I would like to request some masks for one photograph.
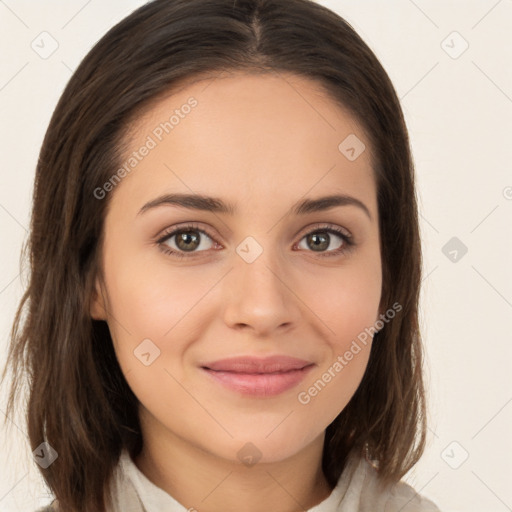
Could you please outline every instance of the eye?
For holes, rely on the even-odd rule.
[[[207,232],[194,224],[189,224],[175,228],[163,234],[157,241],[158,246],[164,253],[176,258],[193,257],[198,252],[203,252],[215,246],[220,247]],[[329,225],[317,226],[315,230],[310,231],[300,239],[305,241],[306,249],[311,246],[312,250],[307,252],[314,252],[323,257],[340,255],[350,250],[355,244],[350,233],[342,228]],[[341,244],[338,242],[337,246],[328,250],[333,241],[333,234],[335,239],[341,240]],[[301,246],[300,242],[297,246]]]
[[[314,249],[310,252],[317,252],[320,256],[325,257],[340,255],[350,250],[355,244],[350,233],[340,228],[329,225],[318,227],[314,230],[307,233],[301,240],[305,240],[306,248],[311,247]],[[339,242],[336,247],[326,250],[330,247],[333,240],[331,235],[341,240],[341,245]]]
[[[185,257],[189,253],[202,252],[210,248],[208,243],[206,242],[207,247],[205,247],[205,239],[212,241],[212,239],[207,232],[193,224],[189,224],[173,230],[163,235],[157,242],[163,252],[178,257]]]

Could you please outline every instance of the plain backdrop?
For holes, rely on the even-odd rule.
[[[429,439],[424,457],[405,478],[417,491],[435,501],[443,512],[503,512],[512,509],[512,375],[512,171],[512,0],[437,1],[415,0],[325,0],[320,2],[345,18],[373,50],[392,79],[406,115],[416,168],[424,255],[424,277],[422,285],[421,317],[426,353],[425,370],[429,401]],[[0,362],[3,366],[14,311],[26,284],[20,280],[20,249],[27,235],[33,180],[38,153],[52,112],[73,70],[97,40],[117,22],[145,2],[133,0],[80,0],[42,1],[0,0],[0,231]],[[19,418],[8,418],[14,428],[0,437],[0,508],[1,512],[32,511],[50,500],[30,451],[21,410]],[[44,36],[47,50],[58,44],[53,54],[44,59],[34,48]],[[0,412],[4,412],[5,397],[1,395]]]

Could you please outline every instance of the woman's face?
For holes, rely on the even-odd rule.
[[[91,316],[108,322],[119,363],[128,383],[139,400],[143,429],[171,442],[178,439],[223,459],[271,462],[285,459],[322,438],[326,428],[345,407],[360,383],[368,361],[372,339],[361,344],[361,334],[378,320],[382,281],[376,188],[370,161],[369,144],[359,124],[310,81],[290,74],[246,75],[240,73],[193,82],[157,104],[135,123],[123,166],[96,195],[98,201],[110,199],[102,257],[105,281],[98,281]],[[321,197],[346,196],[347,200],[318,202]],[[295,360],[277,359],[266,364],[262,359],[277,355]],[[234,357],[249,360],[223,362]]]

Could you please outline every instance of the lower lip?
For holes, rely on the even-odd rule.
[[[308,372],[312,369],[314,365],[310,365],[302,369],[279,373],[255,374],[238,373],[223,371],[215,371],[205,368],[202,369],[214,379],[225,387],[241,394],[266,397],[278,395],[298,385],[305,377]]]

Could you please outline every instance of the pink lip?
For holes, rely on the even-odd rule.
[[[230,389],[239,393],[256,396],[274,396],[296,386],[315,364],[301,359],[284,356],[274,356],[265,358],[247,357],[240,357],[225,359],[201,365],[202,369],[215,380]]]

